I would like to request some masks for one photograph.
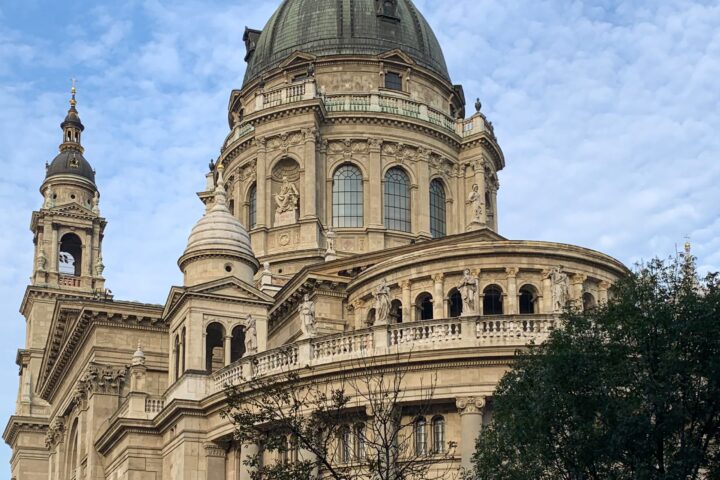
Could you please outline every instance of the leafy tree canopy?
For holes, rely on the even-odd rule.
[[[627,479],[652,480],[720,478],[720,283],[715,273],[699,280],[690,253],[677,259],[651,261],[614,285],[609,303],[584,312],[568,309],[564,315],[564,327],[555,331],[546,343],[518,353],[516,362],[500,383],[493,399],[493,423],[479,436],[474,462],[476,478],[480,480],[561,479]]]

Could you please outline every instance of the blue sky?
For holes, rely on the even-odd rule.
[[[415,0],[440,39],[454,83],[463,83],[469,103],[480,97],[506,155],[507,167],[500,175],[500,233],[509,238],[567,242],[601,250],[629,264],[658,255],[671,255],[689,234],[702,271],[720,270],[720,4],[716,1],[665,1]],[[24,341],[24,321],[17,311],[32,268],[32,238],[28,228],[31,212],[40,207],[44,164],[56,155],[72,77],[78,77],[78,107],[85,126],[84,144],[102,193],[101,210],[109,222],[104,243],[107,285],[118,298],[163,303],[169,287],[182,281],[176,264],[191,228],[203,212],[195,193],[203,188],[207,161],[216,156],[228,129],[226,111],[230,90],[241,86],[244,69],[243,27],[261,28],[280,0],[197,0],[99,1],[3,0],[0,7],[0,221],[0,309],[3,333],[0,343],[0,416],[4,421],[14,410],[17,379],[14,354]],[[8,447],[0,447],[0,473],[10,456]]]

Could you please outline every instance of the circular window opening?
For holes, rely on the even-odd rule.
[[[57,194],[53,194],[53,199],[57,199],[58,197],[58,195]]]
[[[229,273],[233,271],[232,265],[228,264],[226,265],[225,266],[225,271]]]
[[[73,201],[76,197],[74,194],[71,194],[71,198]]]

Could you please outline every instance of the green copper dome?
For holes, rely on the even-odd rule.
[[[284,0],[262,31],[255,45],[251,46],[246,74],[244,84],[276,67],[296,50],[318,56],[341,55],[376,55],[399,48],[420,65],[437,73],[449,81],[449,75],[442,50],[430,26],[410,0]]]

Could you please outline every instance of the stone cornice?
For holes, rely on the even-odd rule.
[[[45,418],[32,417],[28,416],[22,416],[12,415],[9,420],[4,431],[3,436],[4,441],[12,448],[13,448],[18,435],[21,433],[42,433],[46,432],[49,426],[49,420]]]

